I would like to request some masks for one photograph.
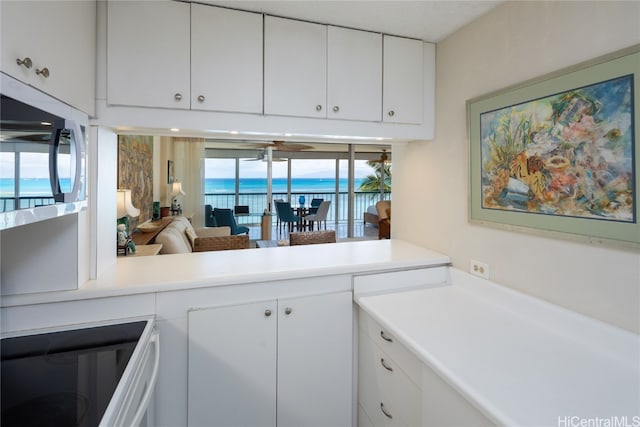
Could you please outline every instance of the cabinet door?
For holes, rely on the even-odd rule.
[[[276,300],[263,302],[190,311],[188,317],[188,334],[189,338],[188,353],[188,426],[220,425],[225,426],[276,426],[276,348],[277,308]]]
[[[1,12],[0,61],[2,71],[59,99],[89,114],[94,114],[95,107],[96,9],[96,1],[0,1]],[[31,66],[19,65],[16,60],[24,60],[27,56],[31,61]]]
[[[352,299],[350,291],[319,296],[279,300],[278,307],[278,400],[277,417],[279,426],[350,426],[352,415]]]
[[[257,113],[262,113],[263,63],[263,20],[261,14],[233,10],[193,3],[191,7],[191,109]]]
[[[384,44],[383,81],[383,121],[393,123],[409,123],[420,124],[423,120],[423,41],[384,35],[383,40]]]
[[[110,1],[108,5],[107,86],[107,100],[109,104],[188,109],[190,96],[190,4],[181,2],[169,1]]]
[[[382,34],[330,26],[328,26],[328,46],[327,117],[334,119],[358,120],[367,121],[380,121],[382,106]]]
[[[265,16],[264,77],[265,82],[264,107],[265,114],[311,117],[326,117],[326,49],[327,27],[323,25],[269,16]]]

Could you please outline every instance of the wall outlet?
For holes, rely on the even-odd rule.
[[[490,276],[490,271],[489,264],[485,263],[476,260],[470,259],[470,273],[483,278],[489,280]]]

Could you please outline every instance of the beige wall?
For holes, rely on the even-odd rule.
[[[394,198],[393,235],[448,254],[456,267],[468,270],[470,258],[490,263],[492,280],[627,329],[640,332],[640,251],[624,249],[477,226],[468,223],[468,169],[465,101],[470,99],[640,42],[640,2],[509,2],[453,34],[437,46],[436,63],[436,138],[429,142],[414,142],[394,149]]]

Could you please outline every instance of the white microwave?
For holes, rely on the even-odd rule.
[[[86,207],[86,146],[88,126],[87,115],[53,98],[4,74],[0,74],[0,230],[78,212]]]

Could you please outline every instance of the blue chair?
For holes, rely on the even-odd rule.
[[[217,225],[215,217],[213,213],[213,209],[211,205],[207,204],[206,206],[205,204],[205,227],[216,227]]]
[[[311,202],[309,212],[309,214],[316,214],[320,205],[324,200],[325,199],[319,198],[313,198]]]
[[[230,228],[231,235],[244,234],[248,234],[250,230],[247,226],[239,226],[236,222],[233,213],[232,209],[224,209],[214,208],[214,216],[218,227],[219,226],[229,226]]]
[[[286,223],[288,224],[289,232],[292,231],[294,225],[300,227],[302,219],[301,217],[293,214],[293,211],[289,202],[276,202],[276,211],[281,224]]]

